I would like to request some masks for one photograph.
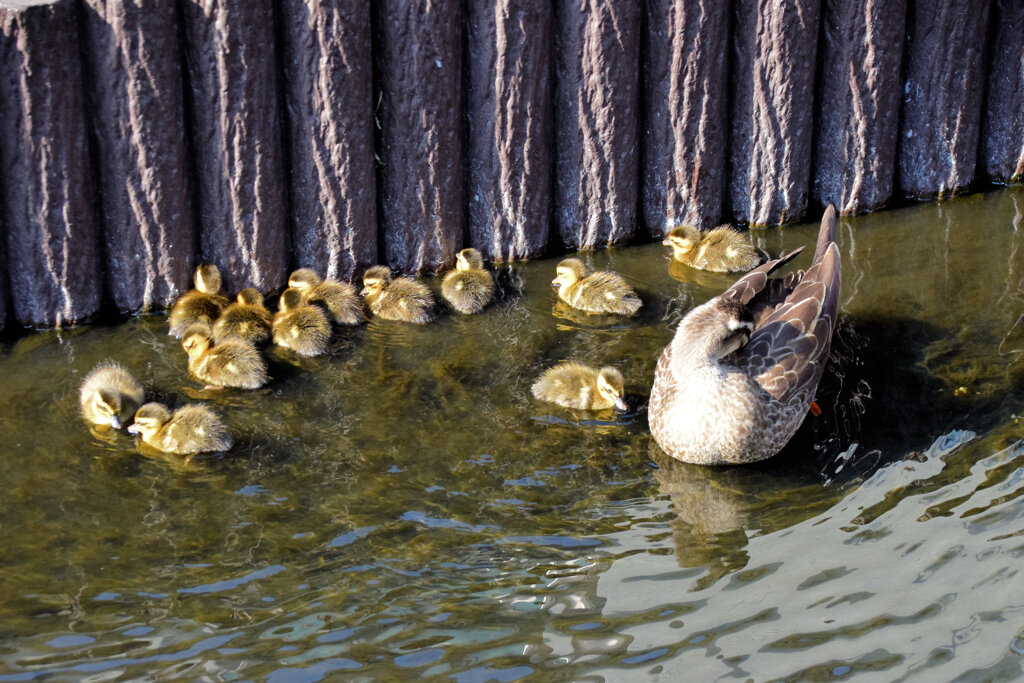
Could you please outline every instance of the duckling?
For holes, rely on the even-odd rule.
[[[377,317],[384,319],[423,324],[430,322],[433,318],[434,299],[428,287],[408,277],[393,278],[390,269],[386,266],[376,266],[367,270],[363,277],[364,287],[361,292],[373,314]]]
[[[537,399],[554,403],[569,408],[587,410],[605,410],[613,407],[624,412],[627,407],[623,397],[624,391],[624,381],[621,372],[614,367],[608,366],[597,369],[588,365],[572,361],[565,361],[545,371],[532,386],[532,393]]]
[[[732,229],[726,224],[703,233],[695,228],[680,225],[672,229],[663,240],[663,244],[673,248],[672,259],[697,269],[715,272],[727,272],[748,271],[761,263],[761,256],[756,248],[740,233]]]
[[[211,326],[230,301],[220,293],[221,283],[221,274],[215,265],[203,264],[197,267],[194,277],[195,289],[184,294],[173,304],[168,318],[169,334],[180,339],[185,331],[192,323],[203,322]]]
[[[575,258],[570,258],[559,263],[556,269],[557,274],[552,284],[559,287],[557,296],[570,306],[591,313],[610,313],[624,315],[632,315],[641,307],[642,302],[633,290],[619,274],[611,271],[596,271],[588,275],[582,260]]]
[[[289,278],[288,285],[301,291],[306,303],[320,306],[337,325],[357,325],[365,322],[365,315],[361,301],[356,292],[355,287],[347,283],[330,280],[322,281],[312,269],[304,268],[293,271]]]
[[[481,312],[492,299],[494,294],[494,282],[490,273],[484,269],[482,256],[477,249],[467,248],[458,252],[456,269],[450,272],[443,278],[441,287],[442,295],[459,313],[472,314]]]
[[[236,302],[229,305],[224,309],[213,325],[212,331],[214,343],[218,344],[230,338],[237,338],[256,345],[264,343],[271,337],[271,314],[264,305],[262,295],[256,288],[247,288],[238,293]]]
[[[229,338],[216,345],[212,345],[212,332],[206,323],[195,323],[185,331],[182,340],[182,345],[189,357],[188,366],[191,373],[199,379],[208,382],[208,388],[229,387],[255,389],[266,383],[268,379],[265,362],[258,350],[251,343],[235,338]]]
[[[306,304],[303,292],[297,288],[289,287],[280,295],[279,312],[274,315],[272,327],[274,344],[290,349],[301,356],[312,357],[325,353],[330,339],[330,326],[327,317],[319,307]]]
[[[83,380],[79,393],[81,413],[86,420],[94,424],[109,426],[115,429],[120,429],[132,415],[137,407],[142,403],[144,396],[143,388],[124,367],[114,361],[103,361],[93,368]]]
[[[129,433],[139,435],[144,443],[162,452],[188,456],[189,461],[194,454],[229,450],[234,444],[233,438],[216,413],[207,406],[200,404],[186,404],[172,413],[164,404],[152,402],[141,406],[135,414],[133,423],[128,428]]]

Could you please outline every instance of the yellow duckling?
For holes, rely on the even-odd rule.
[[[320,277],[311,269],[304,268],[293,271],[289,278],[288,285],[301,291],[307,304],[320,306],[337,325],[357,325],[365,321],[365,315],[362,303],[357,294],[354,286],[347,283],[330,280],[321,281]]]
[[[312,357],[325,353],[330,339],[330,324],[324,312],[318,307],[306,304],[303,292],[296,288],[290,286],[280,295],[279,312],[274,315],[272,326],[274,343],[291,350],[301,356]]]
[[[104,361],[92,369],[84,379],[79,393],[81,413],[88,422],[119,429],[126,423],[143,400],[144,396],[143,388],[124,367],[114,361]]]
[[[212,332],[214,343],[218,344],[230,338],[236,338],[256,345],[264,343],[270,338],[272,318],[263,301],[263,296],[256,288],[247,288],[238,293],[236,302],[227,306],[213,324]]]
[[[456,269],[450,272],[443,278],[441,286],[442,295],[459,313],[472,314],[481,312],[492,299],[494,294],[494,281],[490,273],[484,269],[482,256],[478,250],[471,248],[458,251]]]
[[[260,353],[251,343],[235,338],[226,339],[219,344],[212,345],[212,332],[205,323],[196,323],[186,330],[182,339],[182,345],[189,357],[188,365],[191,373],[197,378],[208,383],[208,388],[219,388],[228,387],[252,389],[258,388],[267,382],[266,364]]]
[[[689,226],[678,226],[672,229],[663,240],[663,244],[672,247],[674,260],[697,269],[715,272],[728,272],[747,271],[762,263],[761,255],[745,236],[726,225],[722,225],[706,232],[702,232]]]
[[[624,412],[627,408],[624,398],[624,381],[621,372],[614,367],[608,366],[597,369],[585,364],[572,361],[565,361],[545,371],[532,386],[532,393],[537,399],[554,403],[568,408],[599,411],[614,408]]]
[[[407,277],[393,278],[390,269],[386,266],[376,266],[367,270],[363,277],[364,287],[361,292],[373,314],[377,317],[384,319],[423,324],[430,322],[433,318],[432,310],[435,302],[429,288],[423,284]]]
[[[582,260],[575,258],[570,258],[559,263],[556,269],[556,277],[552,284],[558,286],[558,297],[572,307],[591,313],[608,313],[626,315],[632,315],[641,307],[642,302],[633,290],[620,275],[611,271],[596,271],[588,275]]]
[[[211,326],[230,301],[220,293],[221,285],[221,274],[216,266],[209,264],[203,264],[197,267],[194,277],[195,288],[181,296],[173,305],[168,318],[169,334],[180,339],[187,328],[197,322],[204,322]]]
[[[216,413],[207,406],[200,404],[188,404],[172,412],[162,403],[147,403],[139,408],[135,415],[133,424],[127,428],[130,433],[139,435],[144,443],[162,452],[188,456],[189,461],[194,454],[229,450],[234,444],[233,438]]]

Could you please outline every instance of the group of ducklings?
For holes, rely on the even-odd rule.
[[[210,388],[256,389],[268,382],[267,365],[258,347],[269,342],[306,358],[326,353],[334,325],[359,325],[367,320],[366,308],[377,318],[425,325],[436,317],[434,297],[427,286],[409,277],[393,277],[388,266],[374,266],[365,272],[360,293],[349,283],[321,279],[311,268],[294,270],[280,299],[276,314],[265,308],[263,295],[254,288],[242,289],[232,303],[221,292],[221,274],[215,265],[203,264],[194,271],[195,288],[178,298],[168,315],[169,333],[181,340],[191,374]],[[110,360],[98,364],[85,378],[80,389],[80,412],[89,423],[120,429],[130,423],[127,430],[153,449],[190,458],[198,453],[224,451],[233,447],[233,438],[215,411],[202,404],[187,404],[173,411],[161,403],[144,403],[144,388],[124,367]],[[598,368],[574,361],[564,361],[544,372],[531,388],[536,399],[579,410],[626,410],[623,375],[613,366]],[[571,258],[559,262],[553,284],[560,300],[575,309],[592,314],[634,315],[643,301],[621,275],[611,271],[588,271],[581,259]],[[663,241],[674,248],[673,259],[696,268],[712,270],[748,270],[758,253],[742,236],[725,226],[706,233],[688,229],[674,229]],[[494,298],[495,284],[478,251],[469,247],[458,252],[456,268],[442,278],[441,294],[453,309],[464,314],[480,313]]]

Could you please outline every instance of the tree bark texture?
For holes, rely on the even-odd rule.
[[[143,311],[166,306],[191,286],[195,241],[184,123],[183,90],[176,9],[172,3],[143,3],[139,0],[84,0],[85,53],[87,60],[88,104],[100,189],[98,193],[107,275],[106,288],[119,311]]]
[[[981,148],[981,170],[990,179],[1000,182],[1019,182],[1024,180],[1024,4],[1018,0],[994,0],[992,9],[994,33],[988,75],[988,91],[984,109]]]
[[[984,58],[990,5],[989,0],[951,0],[941,3],[919,0],[909,0],[907,16],[907,45],[899,146],[899,186],[906,197],[915,198],[949,195],[967,187],[974,180],[980,131],[981,97],[984,86]]]
[[[7,249],[6,277],[9,281],[12,309],[19,323],[34,327],[60,326],[84,320],[99,310],[103,284],[98,232],[93,213],[91,174],[83,102],[76,6],[74,0],[63,0],[49,4],[0,9],[0,137],[0,204]]]
[[[279,287],[287,276],[288,256],[286,196],[272,3],[243,0],[183,0],[183,11],[192,127],[201,260],[219,266],[226,290],[233,292],[252,285],[262,291]]]
[[[380,158],[380,228],[384,238],[385,255],[389,266],[410,274],[452,265],[463,242],[464,216],[464,189],[461,111],[462,85],[462,3],[452,0],[421,3],[402,0],[380,0],[374,3],[377,25],[374,48],[379,89]]]
[[[642,170],[641,204],[643,224],[650,234],[660,237],[679,224],[705,229],[714,226],[721,218],[725,184],[727,128],[726,124],[728,55],[730,16],[728,3],[711,0],[646,0],[647,31],[643,59],[644,109],[641,164]]]
[[[732,95],[728,189],[728,200],[734,219],[755,226],[772,225],[801,219],[807,206],[813,125],[815,64],[820,9],[819,0],[797,0],[781,3],[765,0],[734,0]]]
[[[542,254],[548,243],[552,214],[551,170],[553,163],[552,135],[553,123],[551,71],[552,5],[532,0],[491,0],[467,3],[467,46],[471,46],[472,56],[467,65],[468,77],[467,109],[468,129],[467,202],[471,245],[493,261],[512,261]]]
[[[819,49],[818,100],[815,143],[812,170],[812,197],[819,206],[834,204],[840,214],[848,215],[875,210],[885,205],[892,195],[895,178],[896,142],[901,85],[900,68],[904,43],[905,0],[824,0],[822,12],[822,44]]]
[[[555,146],[556,154],[555,222],[564,245],[576,249],[588,249],[629,239],[635,231],[638,200],[639,160],[639,58],[641,3],[631,0],[561,0],[555,6]]]
[[[281,0],[287,138],[289,142],[292,257],[294,267],[308,267],[331,279],[352,280],[354,276],[377,262],[377,221],[372,94],[371,13],[369,4],[362,0]]]

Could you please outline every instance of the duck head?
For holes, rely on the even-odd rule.
[[[556,276],[552,283],[555,288],[569,287],[585,277],[586,269],[582,261],[576,258],[570,258],[560,262],[556,268]]]
[[[364,286],[360,293],[363,297],[376,297],[380,295],[392,278],[390,269],[386,266],[375,266],[364,272],[363,281]]]
[[[250,287],[240,291],[237,296],[237,302],[242,305],[263,306],[263,295],[255,288]]]
[[[282,294],[279,301],[279,311],[286,313],[294,310],[302,306],[304,302],[303,293],[299,288],[293,287],[288,287]]]
[[[672,247],[673,253],[677,259],[689,252],[700,242],[700,235],[698,231],[688,226],[684,226],[680,225],[675,227],[667,234],[663,240],[663,245]]]
[[[482,256],[478,250],[471,248],[467,248],[458,252],[456,256],[457,260],[456,269],[460,271],[473,270],[483,270],[483,261]]]
[[[624,382],[623,377],[620,371],[613,367],[608,366],[600,369],[597,378],[597,387],[599,394],[613,403],[616,410],[623,411],[627,410],[627,406],[624,399]]]
[[[217,266],[210,264],[202,264],[195,270],[194,280],[196,289],[207,294],[215,294],[219,293],[222,285],[221,275]]]
[[[149,441],[171,418],[171,413],[165,405],[158,403],[147,403],[140,407],[135,414],[133,424],[128,427],[128,433],[140,435],[144,441]]]
[[[692,310],[680,324],[672,343],[674,351],[686,357],[702,356],[712,361],[716,361],[744,346],[748,342],[754,327],[753,317],[749,309],[737,299],[719,296]]]
[[[304,293],[308,293],[315,287],[321,283],[321,279],[311,268],[303,268],[293,271],[289,277],[288,283],[289,287],[298,289]]]
[[[182,337],[182,346],[190,358],[195,358],[200,356],[208,350],[211,344],[212,334],[210,327],[204,323],[196,323],[188,327],[185,331]]]

